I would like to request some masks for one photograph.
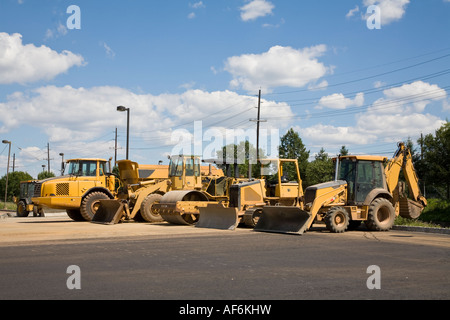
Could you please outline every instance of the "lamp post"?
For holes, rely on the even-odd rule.
[[[117,106],[117,111],[122,112],[127,111],[127,136],[126,153],[126,158],[128,161],[129,157],[129,124],[130,112],[130,108],[127,108],[123,106]]]
[[[11,141],[6,140],[2,140],[2,143],[7,144],[9,144],[8,158],[7,167],[6,183],[5,188],[5,196],[4,209],[6,209],[7,193],[8,182],[9,170],[10,157],[11,145]]]
[[[65,174],[64,173],[64,153],[60,153],[58,154],[62,157],[61,168],[61,175]]]

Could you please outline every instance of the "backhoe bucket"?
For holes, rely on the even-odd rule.
[[[262,213],[254,229],[255,231],[279,233],[298,234],[303,234],[307,228],[312,214],[294,206],[266,206],[262,208]]]
[[[96,223],[106,224],[110,225],[119,223],[121,219],[125,214],[124,204],[120,201],[116,200],[99,200],[100,204],[96,213],[95,213],[91,222]]]
[[[238,215],[237,208],[227,208],[220,204],[214,203],[210,203],[204,207],[199,207],[199,219],[195,226],[202,228],[207,228],[229,230],[235,230],[238,224]]]

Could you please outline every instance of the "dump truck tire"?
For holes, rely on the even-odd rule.
[[[140,210],[140,215],[145,221],[150,222],[160,222],[164,221],[160,214],[156,213],[152,210],[152,205],[155,203],[159,202],[162,197],[162,195],[158,194],[149,194],[144,200],[141,205]]]
[[[23,200],[19,201],[17,205],[17,209],[16,213],[18,217],[28,217],[29,213],[26,208],[26,204]]]
[[[81,204],[80,211],[83,218],[87,221],[91,221],[100,204],[99,200],[105,199],[106,200],[111,198],[103,192],[93,192],[89,194],[88,194],[83,200]]]
[[[66,212],[67,214],[72,220],[77,221],[85,221],[85,220],[81,214],[79,209],[66,209]]]
[[[340,207],[331,207],[333,208],[329,209],[324,219],[326,226],[326,227],[330,232],[337,233],[342,233],[346,231],[349,225],[349,217],[348,213],[344,208]]]
[[[384,198],[377,198],[370,205],[368,214],[368,218],[365,222],[368,229],[375,231],[386,231],[392,228],[395,218],[395,211],[393,206],[391,202]]]

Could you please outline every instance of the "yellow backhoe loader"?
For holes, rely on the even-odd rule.
[[[393,157],[384,168],[383,163],[388,159],[380,156],[343,156],[333,159],[336,163],[335,181],[314,185],[306,188],[304,198],[305,208],[281,206],[272,206],[264,207],[260,218],[254,229],[256,231],[301,234],[317,221],[322,221],[331,232],[340,233],[358,226],[364,221],[369,230],[384,231],[391,229],[395,218],[399,214],[404,217],[418,217],[427,203],[426,199],[421,195],[418,185],[418,179],[413,167],[411,153],[404,143],[399,143],[398,148]],[[406,195],[400,192],[398,186],[399,174],[402,169],[408,184],[412,199],[406,199]]]
[[[196,197],[195,190],[201,190],[203,186],[202,178],[206,180],[214,178],[223,177],[223,171],[211,166],[201,166],[199,157],[193,156],[178,155],[170,157],[170,162],[169,166],[156,165],[140,165],[135,162],[124,160],[118,161],[120,176],[123,186],[118,194],[116,199],[105,200],[101,200],[97,211],[91,222],[107,224],[116,224],[125,220],[131,220],[153,222],[159,222],[163,220],[159,213],[154,210],[154,206],[159,203],[163,196],[170,191],[176,190],[182,192],[183,190],[194,191],[189,197]],[[148,178],[142,180],[143,175]]]
[[[303,193],[297,160],[279,159],[272,160],[266,159],[260,161],[263,179],[236,178],[228,178],[226,183],[221,189],[222,193],[212,192],[211,186],[221,184],[219,180],[211,181],[209,187],[195,192],[195,197],[188,191],[167,193],[156,206],[156,209],[166,221],[178,224],[194,224],[198,227],[234,230],[240,222],[248,226],[254,227],[264,206],[272,205],[298,206],[303,209],[301,198]],[[295,181],[288,181],[283,173],[283,167],[292,166],[295,173]]]

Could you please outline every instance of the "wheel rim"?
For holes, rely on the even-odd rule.
[[[345,217],[344,216],[342,213],[337,213],[334,218],[334,222],[336,226],[340,227],[344,225],[345,221]]]
[[[384,206],[380,207],[377,213],[377,217],[378,221],[382,224],[386,224],[389,221],[390,217],[390,212],[388,208]]]

